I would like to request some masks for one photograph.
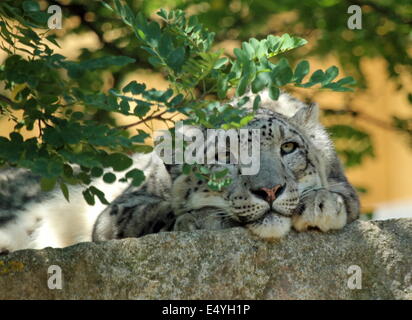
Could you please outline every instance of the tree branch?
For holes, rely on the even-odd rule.
[[[12,100],[5,96],[1,94],[0,95],[0,100],[12,106],[16,105]]]
[[[131,127],[136,126],[140,124],[145,123],[152,120],[160,120],[165,121],[169,120],[162,117],[162,115],[163,115],[169,111],[166,110],[155,116],[150,116],[146,118],[130,124],[117,127],[119,129],[127,129]]]

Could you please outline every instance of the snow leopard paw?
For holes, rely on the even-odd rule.
[[[338,194],[325,189],[320,189],[311,191],[302,198],[298,207],[292,217],[293,228],[300,232],[312,229],[318,229],[324,232],[343,228],[347,222],[347,214],[343,198]]]

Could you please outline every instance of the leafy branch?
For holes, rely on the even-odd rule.
[[[239,128],[247,124],[260,104],[259,92],[268,87],[271,98],[277,100],[281,88],[289,85],[306,88],[318,85],[322,88],[337,91],[350,91],[349,85],[355,84],[350,76],[336,81],[338,69],[332,66],[325,71],[317,70],[309,76],[310,67],[308,61],[302,61],[292,68],[286,57],[289,51],[306,44],[306,40],[286,34],[279,37],[270,35],[264,40],[251,39],[234,51],[235,59],[223,56],[221,51],[212,51],[214,34],[206,30],[195,17],[186,18],[183,11],[176,10],[168,12],[161,10],[157,13],[163,20],[162,24],[147,20],[141,13],[135,14],[127,5],[115,0],[113,6],[104,5],[120,17],[125,24],[131,28],[141,46],[148,54],[148,61],[153,68],[163,71],[169,82],[169,90],[147,89],[145,84],[132,81],[122,88],[104,92],[90,86],[89,79],[102,70],[117,70],[136,61],[126,56],[103,56],[77,61],[71,61],[53,51],[47,43],[58,44],[55,38],[34,29],[45,27],[48,16],[42,13],[35,1],[24,1],[21,7],[11,6],[8,2],[0,3],[0,12],[11,21],[17,22],[14,29],[7,21],[0,25],[0,37],[13,48],[1,48],[9,54],[0,69],[0,78],[4,83],[7,94],[0,97],[1,111],[16,123],[9,137],[0,137],[0,163],[29,169],[40,176],[43,190],[50,190],[58,185],[66,198],[69,199],[68,184],[81,184],[85,187],[83,194],[88,204],[94,204],[96,196],[102,203],[107,203],[103,193],[93,185],[93,179],[100,177],[107,183],[114,183],[121,174],[121,181],[130,180],[135,187],[142,183],[144,176],[140,170],[131,168],[133,162],[129,154],[136,152],[148,152],[152,148],[144,143],[149,133],[139,129],[134,136],[125,130],[155,119],[170,122],[175,114],[186,115],[186,122],[208,128]],[[121,127],[108,123],[100,123],[92,118],[98,110],[137,118],[138,120]],[[193,165],[193,170],[208,179],[210,188],[220,189],[230,183],[224,173],[208,172]],[[230,92],[235,91],[240,98],[249,88],[257,95],[253,103],[255,109],[251,111],[243,107],[249,98],[243,97],[235,106],[230,97]],[[40,132],[39,136],[26,139],[20,133],[23,128],[32,131],[36,124]],[[23,114],[21,120],[14,116],[14,112],[20,110]]]

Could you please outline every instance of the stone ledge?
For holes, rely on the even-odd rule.
[[[412,299],[412,219],[391,220],[367,222],[357,221],[339,231],[324,234],[316,231],[303,233],[292,232],[282,240],[270,243],[256,239],[246,230],[239,228],[217,231],[175,232],[150,235],[137,239],[117,240],[99,243],[83,243],[62,249],[24,250],[0,257],[0,299]],[[46,282],[50,276],[47,272],[49,265],[60,265],[63,275],[63,289],[50,290]],[[362,273],[362,289],[348,289],[348,268],[353,265],[360,266]]]

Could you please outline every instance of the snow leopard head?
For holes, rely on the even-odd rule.
[[[278,101],[264,100],[266,102],[246,128],[251,129],[258,129],[260,133],[260,145],[259,157],[254,161],[259,161],[259,171],[253,175],[242,175],[242,164],[220,164],[206,165],[211,171],[227,168],[232,182],[229,186],[220,191],[211,191],[204,180],[192,175],[181,174],[174,181],[172,187],[172,203],[177,216],[201,210],[207,211],[208,215],[215,215],[225,219],[233,221],[248,228],[262,238],[280,238],[291,229],[291,216],[297,209],[301,198],[307,190],[322,187],[326,182],[325,169],[331,150],[331,143],[325,131],[318,121],[318,107],[314,105],[306,105],[283,93]],[[226,150],[229,158],[231,150]]]

